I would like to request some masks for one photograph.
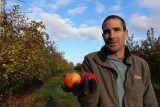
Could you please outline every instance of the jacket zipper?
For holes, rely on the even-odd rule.
[[[116,70],[114,68],[108,67],[106,67],[110,69],[110,70],[113,74],[113,76],[115,79],[116,92],[117,102],[118,100],[117,107],[119,107],[120,106],[119,101],[118,93],[117,89],[118,91],[117,86],[117,80],[116,79],[118,78],[118,74]],[[105,60],[108,61],[108,60],[109,59]],[[111,66],[113,67],[112,64]]]
[[[125,104],[126,99],[125,101],[126,91],[126,83],[128,76],[127,75],[129,71],[131,65],[129,64],[127,64],[126,77],[124,85],[125,95],[124,93],[123,103],[123,107],[125,107],[126,102]]]

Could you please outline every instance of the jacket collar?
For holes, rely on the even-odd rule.
[[[96,56],[95,54],[94,60],[100,65],[104,67],[108,67],[106,68],[111,69],[112,72],[113,70],[113,74],[114,72],[116,79],[118,77],[118,73],[117,72],[114,68],[110,63],[111,62],[107,61],[107,50],[105,46],[103,46],[99,52],[98,52]],[[129,57],[131,56],[131,52],[129,50],[127,46],[125,46],[125,56],[124,60],[128,66],[129,65],[130,65],[129,61],[130,63]]]
[[[106,62],[107,58],[107,50],[105,46],[105,44],[97,54],[94,59],[100,64],[104,66],[106,65],[107,61]],[[125,48],[125,56],[124,60],[127,61],[127,60],[131,55],[131,53],[128,47],[126,45]]]

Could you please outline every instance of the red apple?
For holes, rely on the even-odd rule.
[[[81,77],[82,78],[82,82],[86,76],[87,77],[88,77],[90,81],[91,78],[95,79],[96,83],[97,83],[98,80],[97,79],[96,75],[92,73],[83,73]]]
[[[80,74],[76,73],[69,73],[71,74],[66,74],[64,78],[64,84],[70,88],[72,88],[74,84],[75,82],[76,84],[76,82],[80,84],[81,82],[81,78]]]

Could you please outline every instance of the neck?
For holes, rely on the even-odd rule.
[[[108,55],[114,56],[112,57],[119,58],[125,56],[125,47],[120,51],[116,52],[112,52],[108,50],[108,54],[109,53]]]
[[[116,58],[120,58],[126,55],[123,53],[114,53],[116,54],[112,54],[110,55]]]

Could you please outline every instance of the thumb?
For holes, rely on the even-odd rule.
[[[62,86],[63,91],[67,92],[71,92],[72,90],[72,89],[68,87],[64,84]]]

